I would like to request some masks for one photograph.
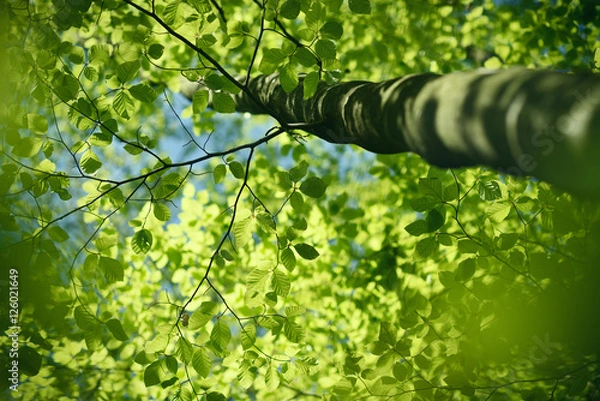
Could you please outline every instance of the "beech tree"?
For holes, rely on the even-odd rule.
[[[599,252],[600,144],[600,7],[591,1],[242,0],[77,0],[15,1],[0,3],[1,134],[0,217],[3,276],[2,329],[3,399],[338,400],[600,400]]]

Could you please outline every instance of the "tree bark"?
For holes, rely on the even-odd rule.
[[[576,75],[540,70],[515,68],[500,71],[479,70],[441,75],[417,74],[379,83],[353,81],[329,86],[321,83],[313,97],[307,100],[303,99],[303,83],[290,93],[286,93],[281,86],[277,75],[259,76],[250,80],[248,86],[256,102],[243,92],[236,97],[237,111],[258,114],[269,113],[285,124],[299,123],[307,124],[305,131],[331,143],[354,144],[376,153],[390,153],[414,152],[431,164],[445,168],[456,168],[480,165],[490,167],[511,175],[529,175],[579,195],[600,197],[600,76],[589,74]]]

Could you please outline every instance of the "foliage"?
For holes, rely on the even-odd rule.
[[[297,86],[299,73],[306,74],[307,100],[320,80],[381,79],[418,71],[447,72],[481,66],[496,67],[513,64],[568,70],[595,70],[600,66],[599,7],[592,1],[432,1],[339,0],[169,1],[14,1],[0,3],[1,33],[2,169],[0,180],[1,265],[18,271],[20,344],[18,393],[2,381],[4,394],[17,399],[170,399],[177,400],[388,399],[401,400],[464,399],[499,400],[592,399],[598,397],[600,320],[593,310],[600,302],[596,288],[600,210],[595,202],[577,200],[542,183],[520,180],[481,169],[443,171],[431,168],[414,155],[372,156],[351,148],[328,146],[270,120],[235,115],[234,94],[246,90],[244,76],[278,71],[288,91]],[[187,105],[178,94],[183,79],[206,84]],[[7,311],[2,310],[2,328],[11,327]],[[4,372],[14,359],[3,354]]]

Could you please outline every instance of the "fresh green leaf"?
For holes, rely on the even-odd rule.
[[[304,100],[310,99],[314,96],[318,88],[319,80],[319,76],[318,72],[314,71],[307,74],[304,78],[303,85],[304,83],[303,90]]]
[[[219,164],[214,168],[213,173],[213,179],[216,185],[217,184],[221,182],[222,182],[226,175],[226,166],[223,164]]]
[[[281,261],[288,271],[292,272],[295,268],[296,264],[296,260],[295,256],[293,252],[290,248],[286,248],[281,251]]]
[[[207,107],[209,103],[210,93],[206,90],[199,90],[194,93],[192,101],[192,105],[193,113],[198,114],[204,111]]]
[[[153,213],[157,220],[162,221],[169,221],[171,217],[171,211],[169,207],[165,204],[161,203],[153,203]]]
[[[412,223],[411,223],[405,227],[405,230],[411,235],[415,236],[419,236],[429,231],[429,227],[428,223],[424,220],[418,220]]]
[[[312,260],[317,258],[319,256],[319,252],[312,246],[308,244],[304,243],[302,243],[294,245],[294,248],[299,255],[303,258],[308,260]]]
[[[220,113],[231,113],[235,112],[235,104],[234,100],[230,94],[226,93],[219,92],[215,92],[212,99],[213,105],[214,110]]]
[[[207,377],[211,370],[212,364],[208,354],[204,347],[199,347],[194,350],[192,358],[192,366],[201,377]]]
[[[159,372],[160,368],[160,361],[155,361],[145,368],[144,373],[144,383],[146,387],[150,387],[161,383]]]
[[[108,282],[122,281],[124,277],[124,270],[122,264],[117,260],[113,258],[101,256],[99,262],[99,266],[105,277]]]
[[[371,7],[370,0],[348,0],[349,7],[352,12],[358,14],[370,14],[371,12]]]
[[[319,39],[315,45],[315,50],[318,56],[322,59],[336,59],[336,47],[335,43],[330,40],[326,39]]]
[[[243,179],[245,176],[245,171],[244,166],[239,162],[237,161],[233,161],[228,164],[229,169],[234,177],[238,179]]]
[[[281,6],[280,11],[280,15],[284,18],[292,20],[297,18],[300,12],[301,7],[299,0],[286,0]]]
[[[280,74],[279,76],[281,85],[285,92],[289,93],[293,91],[297,87],[299,82],[299,78],[297,73],[293,65],[287,64],[280,69]]]
[[[231,332],[229,326],[222,319],[218,319],[210,333],[210,339],[213,345],[218,351],[222,352],[226,351],[228,345],[231,339]]]
[[[114,337],[116,339],[120,341],[126,341],[130,338],[129,337],[125,332],[120,321],[119,320],[115,318],[111,318],[105,323],[107,327]]]
[[[137,254],[146,253],[151,249],[153,241],[153,235],[149,230],[145,229],[141,229],[135,233],[132,239],[132,247],[133,251]]]
[[[122,85],[134,79],[137,75],[140,67],[140,63],[136,60],[137,61],[133,61],[125,62],[119,65],[117,69],[117,77]]]
[[[278,296],[286,297],[289,293],[291,285],[290,286],[290,281],[289,277],[287,273],[277,269],[273,272],[272,279],[272,286]]]
[[[300,186],[300,191],[306,195],[313,198],[320,198],[325,192],[327,185],[323,180],[317,177],[310,177],[304,180]]]
[[[189,329],[194,330],[198,329],[204,326],[215,317],[218,310],[218,304],[214,302],[210,301],[204,301],[196,311],[194,311],[189,319],[188,324]]]
[[[89,149],[83,153],[81,157],[81,161],[80,161],[82,169],[86,174],[92,174],[96,172],[101,166],[102,168],[102,163],[99,159],[97,155],[90,149]]]
[[[323,35],[332,39],[336,40],[341,38],[343,34],[343,29],[342,25],[335,21],[331,20],[326,22],[323,26],[320,31]]]
[[[146,103],[153,103],[156,98],[158,97],[158,93],[150,86],[146,84],[138,84],[129,88],[129,93],[136,99]]]

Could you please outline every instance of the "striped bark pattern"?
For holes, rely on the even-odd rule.
[[[259,76],[250,80],[248,86],[252,98],[242,91],[236,98],[237,111],[257,114],[270,114],[283,124],[302,124],[305,131],[331,143],[357,145],[372,152],[390,154],[410,151],[418,154],[431,164],[442,167],[455,168],[479,165],[488,166],[510,175],[529,175],[576,193],[596,196],[600,195],[600,76],[588,74],[569,74],[540,70],[515,68],[500,71],[479,70],[442,75],[428,74],[415,74],[379,83],[354,81],[332,85],[320,84],[315,95],[306,101],[303,96],[303,81],[290,93],[286,93],[281,86],[277,75]]]

